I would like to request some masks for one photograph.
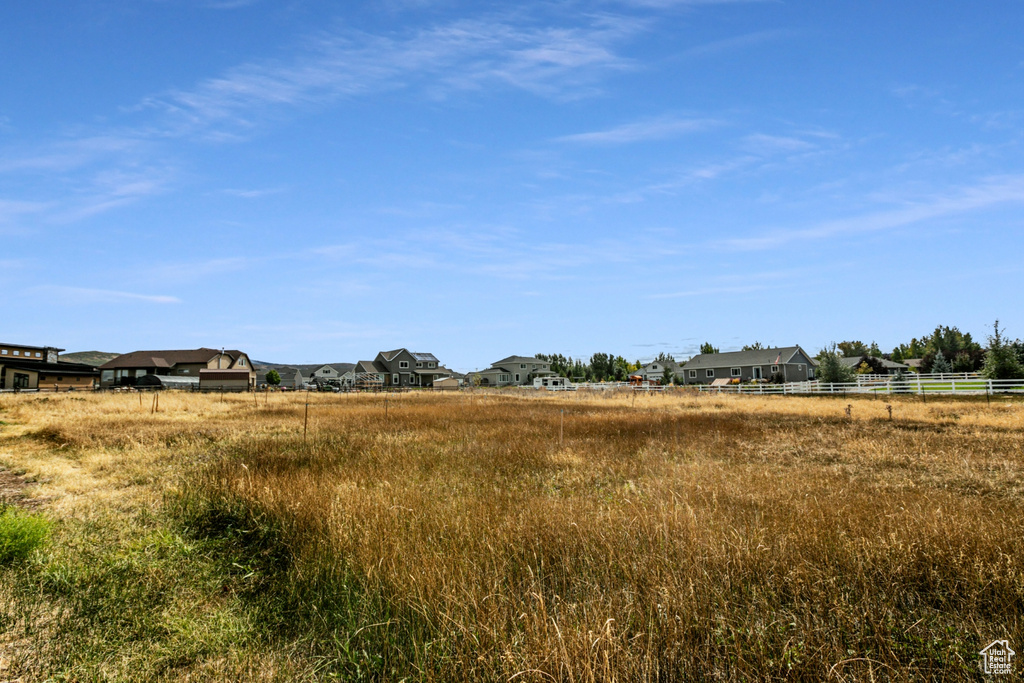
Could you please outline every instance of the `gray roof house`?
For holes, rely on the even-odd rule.
[[[885,370],[884,374],[891,375],[909,371],[910,366],[883,358],[877,358]],[[866,357],[862,355],[848,358],[840,358],[839,363],[856,370]]]
[[[813,379],[816,362],[813,357],[798,346],[730,352],[714,354],[700,354],[688,360],[680,373],[684,384],[709,384],[721,379],[736,380],[747,382],[754,380],[766,380],[776,373],[780,373],[784,381],[791,382]]]
[[[534,377],[550,376],[555,374],[550,368],[550,362],[533,357],[526,357],[513,355],[493,363],[491,367],[484,370],[469,373],[472,383],[483,386],[532,386]]]
[[[361,365],[365,375],[374,374],[382,376],[383,387],[389,388],[410,387],[430,387],[435,379],[449,376],[451,372],[442,366],[437,358],[432,353],[418,352],[411,352],[404,348],[379,352],[373,362],[362,361],[357,365],[356,374],[359,375]]]
[[[261,389],[267,385],[266,375],[271,370],[276,370],[280,377],[280,383],[278,387],[297,390],[305,388],[305,380],[302,374],[297,368],[289,366],[266,366],[263,371],[257,374],[256,383],[257,388]]]

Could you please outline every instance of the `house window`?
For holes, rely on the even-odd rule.
[[[18,356],[20,355],[20,351],[16,350],[13,353],[14,356]]]
[[[238,362],[238,365],[242,367],[246,366],[245,365],[245,360],[244,358],[240,358]]]
[[[526,369],[526,364],[520,364],[520,368],[522,369]]]
[[[779,366],[777,365],[772,365],[771,368],[771,372],[773,373],[777,373],[779,370]]]
[[[36,358],[40,358],[41,357],[41,353],[39,352],[37,352],[34,354]]]
[[[8,350],[6,349],[2,349],[4,350],[0,351],[0,355],[8,355]]]
[[[422,368],[423,366],[422,362],[416,362],[416,368]]]
[[[797,370],[800,372],[804,372],[805,368],[805,365],[803,364],[798,364],[797,366]]]
[[[400,361],[399,364],[399,368],[401,369],[405,369],[409,368],[409,362],[407,361]]]
[[[710,378],[715,376],[714,369],[707,369],[706,372],[706,377]]]
[[[740,368],[731,368],[731,376],[734,377],[740,377],[742,373]]]
[[[520,375],[521,374],[517,373],[515,375],[515,382],[520,382]]]
[[[692,369],[688,371],[689,373],[689,378],[694,379],[696,379],[697,375],[697,371]]]
[[[499,374],[498,379],[499,382],[508,382],[509,380],[509,375],[507,374]]]
[[[392,377],[392,384],[396,385],[400,382],[398,374],[393,374]]]
[[[429,367],[431,369],[436,368],[436,363],[432,362],[428,362],[428,369]]]

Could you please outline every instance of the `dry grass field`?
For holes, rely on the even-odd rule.
[[[0,566],[0,680],[431,680],[543,681],[980,680],[977,651],[996,638],[1007,638],[1018,651],[1024,640],[1024,404],[1004,401],[893,398],[891,421],[884,400],[671,394],[650,396],[474,393],[381,395],[313,395],[304,438],[305,395],[240,396],[161,395],[157,413],[151,395],[0,395],[0,466],[26,483],[19,506],[50,521],[49,538],[26,559]]]

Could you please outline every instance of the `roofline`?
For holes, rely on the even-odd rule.
[[[35,346],[31,345],[0,342],[0,346],[5,346],[16,347],[25,349],[42,350],[51,350],[56,351],[59,353],[65,351],[66,349],[59,348],[50,346]]]

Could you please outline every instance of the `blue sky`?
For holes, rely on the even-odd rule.
[[[613,352],[635,360],[664,351],[688,358],[705,339],[727,351],[753,341],[817,349],[834,340],[876,340],[885,350],[944,323],[984,338],[997,316],[1011,337],[1024,336],[1020,284],[1024,278],[1024,6],[1020,3],[858,3],[625,0],[501,3],[416,0],[340,3],[315,0],[85,0],[75,2],[6,2],[0,16],[0,280],[5,293],[0,338],[12,342],[115,351],[206,346],[242,348],[258,359],[282,362],[355,361],[396,346],[434,353],[452,368],[470,370],[511,354]]]

